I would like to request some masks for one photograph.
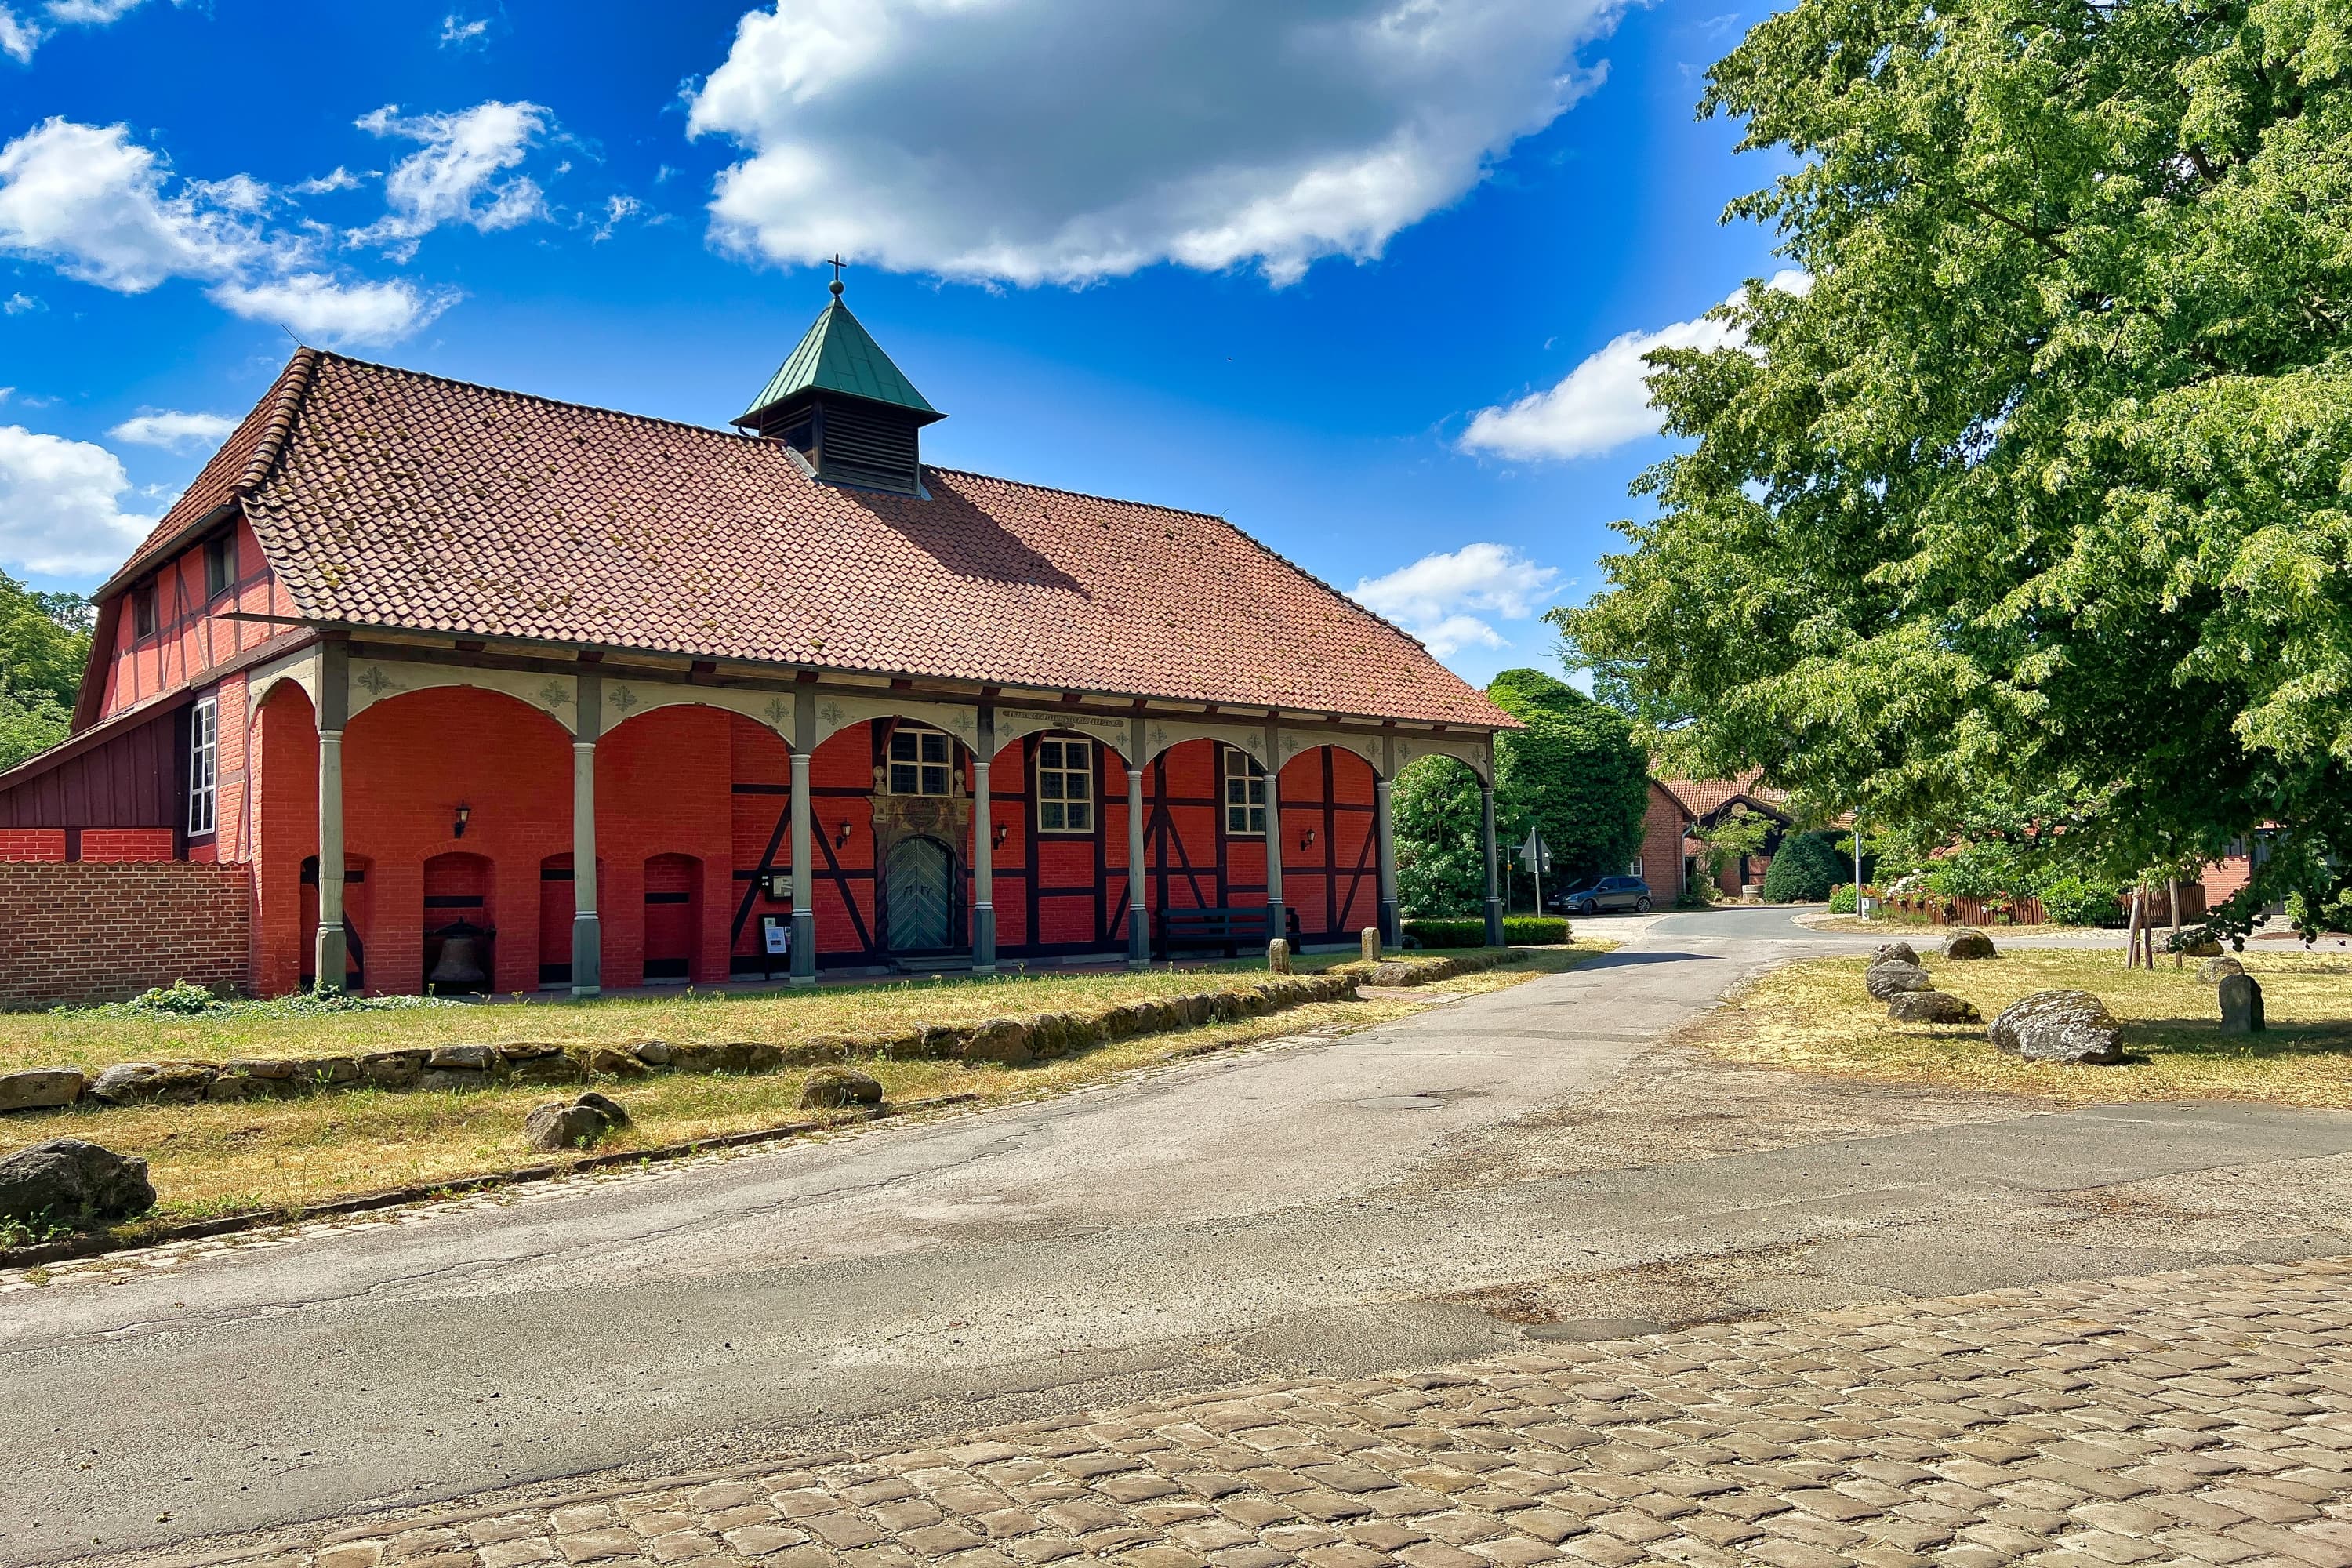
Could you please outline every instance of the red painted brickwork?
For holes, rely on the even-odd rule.
[[[67,835],[63,829],[0,829],[0,862],[64,862],[67,852]]]
[[[247,989],[248,983],[250,889],[245,867],[167,862],[82,862],[68,864],[0,863],[0,1006],[117,999],[181,980]]]
[[[137,861],[169,861],[174,858],[174,835],[170,828],[87,828],[81,832],[80,858],[87,862]]]

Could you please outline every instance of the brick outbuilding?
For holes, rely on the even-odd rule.
[[[507,992],[864,968],[1114,954],[1141,964],[1196,925],[1182,910],[1259,910],[1254,929],[1334,942],[1395,917],[1387,780],[1423,753],[1454,756],[1486,784],[1492,890],[1492,734],[1513,721],[1402,632],[1216,518],[923,465],[919,433],[939,416],[836,297],[732,431],[663,421],[459,383],[304,348],[98,599],[97,638],[69,742],[0,777],[0,861],[187,863],[242,868],[248,985],[268,994],[320,980],[387,994],[446,984]],[[61,919],[37,905],[0,910],[0,921]]]

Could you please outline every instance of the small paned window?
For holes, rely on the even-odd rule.
[[[1095,826],[1092,742],[1084,741],[1045,739],[1037,747],[1037,816],[1039,831],[1048,833],[1090,833]]]
[[[154,635],[157,629],[156,588],[152,582],[133,589],[132,604],[135,637],[142,639]]]
[[[235,582],[235,541],[232,535],[223,534],[206,542],[204,548],[205,581],[207,600],[216,598],[230,591]]]
[[[193,706],[191,723],[187,832],[197,836],[212,834],[215,827],[215,796],[217,746],[217,700],[205,697]]]
[[[944,796],[950,793],[952,773],[950,738],[943,731],[903,724],[893,732],[889,744],[889,793],[898,795]]]
[[[1266,789],[1265,769],[1246,752],[1230,745],[1223,750],[1223,778],[1226,833],[1235,836],[1264,836],[1266,826]]]

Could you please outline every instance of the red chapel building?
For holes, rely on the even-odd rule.
[[[940,417],[836,297],[730,430],[681,424],[488,388],[304,348],[97,599],[96,639],[69,741],[0,776],[0,858],[26,875],[100,877],[169,898],[174,868],[235,902],[196,926],[245,931],[243,987],[268,995],[322,982],[373,993],[601,987],[1120,955],[1137,965],[1201,942],[1346,942],[1374,923],[1397,939],[1388,780],[1423,754],[1453,756],[1486,784],[1489,941],[1500,939],[1492,830],[1492,735],[1513,721],[1402,632],[1215,517],[927,466],[920,432]],[[86,992],[174,978],[169,931],[142,958],[87,980]]]

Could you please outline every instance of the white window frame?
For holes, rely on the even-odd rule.
[[[1255,759],[1238,746],[1225,745],[1222,768],[1222,819],[1226,836],[1236,837],[1264,837],[1266,831],[1266,771]],[[1237,815],[1243,826],[1235,826]]]
[[[209,836],[216,831],[217,754],[217,698],[200,698],[192,710],[187,830],[191,836]]]
[[[887,793],[895,796],[943,798],[954,795],[955,754],[952,740],[943,731],[926,725],[903,722],[894,728],[887,742],[886,759]],[[900,757],[901,741],[908,742],[909,756]],[[902,779],[912,787],[900,787]]]
[[[1054,736],[1039,740],[1034,755],[1036,832],[1045,835],[1078,836],[1093,834],[1098,818],[1094,784],[1094,742]]]

